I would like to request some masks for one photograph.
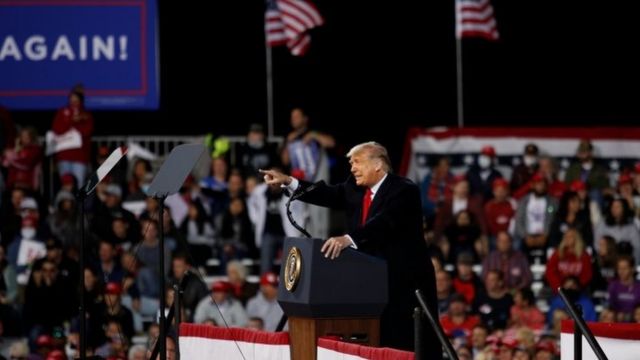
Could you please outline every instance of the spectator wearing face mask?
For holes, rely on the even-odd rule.
[[[28,279],[30,266],[36,260],[45,256],[46,252],[46,248],[43,239],[45,239],[43,232],[38,230],[39,215],[37,209],[37,204],[33,198],[25,198],[21,203],[21,226],[13,241],[9,245],[7,249],[7,258],[16,271],[18,284],[25,285]]]
[[[236,166],[239,166],[244,177],[254,176],[258,179],[262,179],[262,175],[257,171],[260,169],[266,169],[279,166],[279,158],[275,144],[272,144],[265,141],[265,133],[262,125],[255,123],[250,126],[247,136],[247,142],[238,145],[238,154],[236,158]]]
[[[496,152],[492,146],[483,146],[477,159],[477,163],[470,168],[467,173],[467,178],[469,182],[470,190],[471,194],[477,194],[482,196],[485,201],[493,197],[492,184],[495,179],[504,177],[499,171],[494,168],[497,163]]]
[[[538,170],[538,159],[539,151],[537,145],[530,143],[525,146],[521,164],[519,164],[514,168],[510,185],[513,193],[529,182],[531,178]]]

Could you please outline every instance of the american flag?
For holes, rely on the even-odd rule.
[[[296,56],[300,56],[305,54],[309,47],[311,39],[307,31],[318,26],[323,25],[324,20],[315,6],[311,2],[303,0],[267,0],[267,7],[265,17],[265,28],[267,45],[271,47],[283,45],[287,45],[292,55]]]
[[[464,37],[480,37],[494,41],[499,39],[493,8],[489,0],[456,0],[456,38],[460,39]]]

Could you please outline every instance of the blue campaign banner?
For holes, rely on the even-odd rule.
[[[83,84],[86,92],[86,106],[90,109],[157,109],[159,104],[159,78],[156,0],[0,0],[0,104],[10,109],[56,109],[66,104],[69,91],[75,84]]]

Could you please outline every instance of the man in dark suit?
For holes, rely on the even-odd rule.
[[[381,345],[404,349],[413,349],[413,310],[417,303],[414,293],[415,289],[421,289],[432,312],[437,319],[437,303],[434,270],[428,254],[423,236],[421,205],[419,188],[409,180],[391,173],[390,161],[386,149],[378,143],[370,142],[354,146],[347,155],[350,160],[352,175],[343,184],[329,185],[322,182],[302,196],[300,200],[317,205],[345,210],[348,220],[348,231],[346,235],[328,238],[321,249],[326,257],[337,258],[342,250],[350,246],[364,252],[387,260],[389,276],[389,302],[381,318]],[[311,185],[274,170],[262,170],[267,184],[286,187],[293,192],[300,186],[304,188]],[[427,324],[425,343],[429,349],[424,352],[429,359],[440,359],[442,354],[441,347],[435,334]]]

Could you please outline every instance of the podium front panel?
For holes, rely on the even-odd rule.
[[[388,300],[387,266],[385,261],[350,248],[343,250],[338,258],[334,259],[325,258],[320,250],[323,242],[321,239],[287,238],[284,243],[283,256],[278,293],[278,300],[287,316],[322,318],[366,317],[380,316]]]

